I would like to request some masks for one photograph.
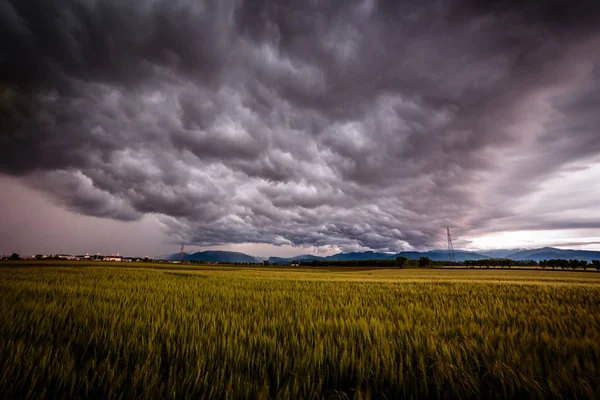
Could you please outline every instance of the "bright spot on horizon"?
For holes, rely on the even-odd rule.
[[[469,250],[486,250],[503,249],[526,248],[552,247],[561,248],[571,248],[583,250],[600,250],[600,231],[588,229],[574,229],[572,230],[534,230],[512,231],[504,231],[482,235],[477,237],[469,238],[470,244],[464,247]]]

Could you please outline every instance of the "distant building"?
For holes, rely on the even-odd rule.
[[[119,255],[113,256],[115,255],[110,255],[112,256],[104,256],[103,260],[106,261],[115,261],[119,262],[122,261],[123,258]]]
[[[80,259],[76,256],[67,254],[58,254],[57,253],[56,258],[66,260],[76,260]]]

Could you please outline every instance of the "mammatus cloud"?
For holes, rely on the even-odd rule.
[[[0,172],[22,177],[27,184],[50,193],[58,203],[81,214],[131,221],[151,213],[161,220],[174,241],[206,245],[247,242],[387,250],[435,246],[449,225],[465,232],[493,230],[505,221],[515,230],[523,223],[558,229],[564,221],[518,217],[514,202],[535,191],[552,174],[576,162],[592,164],[599,153],[600,59],[599,7],[590,1],[566,6],[563,2],[404,2],[378,1],[308,2],[302,1],[211,2],[169,1],[59,0],[44,4],[25,0],[9,1],[0,6],[0,71],[3,77],[0,98]]]

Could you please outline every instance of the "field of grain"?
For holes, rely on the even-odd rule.
[[[75,265],[23,266],[11,264],[0,266],[0,398],[236,398],[302,398],[309,399],[366,398],[600,398],[600,273],[562,271],[307,269],[130,265]]]

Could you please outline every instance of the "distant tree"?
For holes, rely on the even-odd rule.
[[[265,260],[263,263],[264,266],[269,266],[270,265],[269,261]]]
[[[554,270],[560,267],[560,260],[555,259],[551,259],[549,260],[548,261],[549,265],[553,267],[551,268]]]
[[[420,257],[419,260],[418,264],[421,268],[429,266],[431,264],[431,260],[427,257]]]
[[[527,266],[533,267],[538,266],[538,262],[534,260],[529,260],[525,262]]]
[[[600,260],[592,260],[591,263],[592,266],[597,269],[598,272],[600,272]]]
[[[579,260],[571,259],[572,260],[568,260],[569,264],[569,267],[574,270],[576,270],[579,266]]]
[[[147,263],[148,261],[149,263],[149,259],[146,255],[146,257],[144,257],[143,262]]]
[[[408,258],[401,256],[400,256],[396,258],[396,264],[398,267],[399,268],[403,268],[406,264],[408,260]]]
[[[17,253],[13,253],[9,258],[9,260],[19,260],[21,259],[19,254]]]

